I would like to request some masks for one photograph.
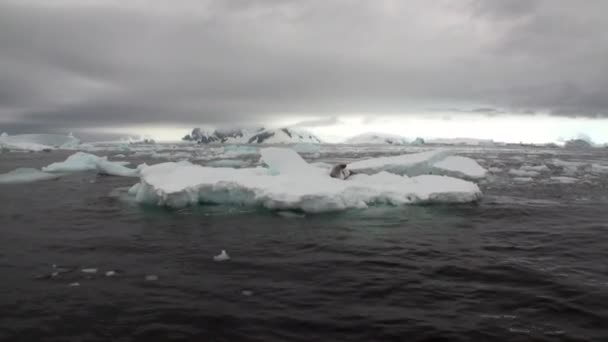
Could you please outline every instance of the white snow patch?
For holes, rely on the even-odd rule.
[[[26,183],[46,180],[55,179],[59,178],[59,175],[43,172],[37,169],[31,168],[19,168],[4,174],[0,174],[0,184],[11,184]]]
[[[357,174],[345,181],[331,178],[326,170],[308,164],[293,150],[278,148],[261,149],[262,160],[269,168],[245,168],[241,169],[204,167],[187,163],[163,163],[140,169],[141,182],[139,186],[130,190],[138,202],[178,208],[197,203],[209,203],[251,205],[256,204],[270,209],[283,210],[297,209],[309,212],[318,212],[340,210],[351,208],[364,208],[372,204],[381,203],[397,205],[401,204],[425,202],[471,202],[477,200],[482,196],[477,184],[455,178],[432,175],[426,175],[411,178],[385,172],[381,172],[373,175]],[[417,161],[429,159],[417,157]]]
[[[413,175],[426,173],[433,168],[433,164],[446,158],[451,152],[445,149],[436,149],[428,151],[417,153],[394,156],[381,157],[358,161],[348,164],[348,169],[360,173],[375,173],[383,171],[399,174],[404,174]]]
[[[222,250],[220,254],[213,257],[213,260],[216,261],[225,261],[230,260],[230,256],[227,254],[225,250]]]

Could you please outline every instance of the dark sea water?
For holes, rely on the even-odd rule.
[[[0,187],[0,341],[608,341],[608,173],[592,174],[585,163],[608,164],[608,152],[600,149],[588,152],[522,149],[464,149],[463,154],[478,159],[483,166],[501,168],[480,184],[485,196],[481,203],[474,205],[381,206],[319,215],[267,211],[260,208],[201,206],[177,210],[140,206],[126,199],[125,190],[138,179],[103,176],[91,172],[71,174],[57,180]],[[548,164],[555,159],[583,163],[569,175],[578,181],[572,184],[552,183],[548,177],[565,175],[564,169],[550,164],[551,172],[528,182],[517,182],[507,171],[525,164]],[[73,152],[59,151],[48,153],[0,153],[0,174],[19,167],[39,167],[64,159]],[[337,148],[317,158],[326,162],[365,157],[366,153]],[[232,259],[219,263],[212,259],[224,248]],[[140,156],[126,158],[134,162],[161,162]],[[81,272],[89,267],[97,269],[96,273]]]

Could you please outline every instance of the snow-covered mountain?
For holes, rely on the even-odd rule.
[[[406,138],[401,136],[389,134],[379,133],[364,133],[352,137],[344,141],[345,144],[381,144],[402,145],[410,143]]]
[[[311,133],[303,130],[296,130],[292,128],[264,129],[265,128],[253,129],[238,129],[234,128],[226,129],[216,129],[212,131],[204,131],[199,128],[195,128],[191,134],[185,136],[182,140],[189,141],[193,141],[204,144],[216,143],[235,144],[241,144],[245,143],[254,144],[282,144],[311,143],[318,144],[322,142],[320,139]]]

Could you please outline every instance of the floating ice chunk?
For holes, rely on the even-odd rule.
[[[242,293],[242,295],[247,296],[251,296],[253,295],[253,291],[249,290],[244,290],[240,293]]]
[[[553,176],[555,177],[550,177],[550,180],[553,181],[566,184],[569,184],[578,182],[578,180],[577,178],[562,176]]]
[[[225,261],[230,260],[230,258],[228,254],[227,254],[225,250],[222,250],[220,254],[213,257],[213,260],[216,261]]]
[[[516,177],[512,179],[517,182],[533,182],[534,180],[533,178],[529,177]]]
[[[94,274],[92,273],[97,273],[97,268],[85,268],[81,270],[81,272],[85,273]]]
[[[553,159],[552,161],[553,165],[560,167],[562,167],[565,173],[571,175],[575,174],[578,170],[578,169],[583,167],[588,164],[581,162],[564,161],[559,159]]]
[[[4,174],[0,174],[0,184],[9,184],[26,183],[46,180],[55,179],[59,178],[59,175],[43,172],[37,169],[31,168],[19,168]]]
[[[115,158],[126,158],[126,155],[122,154],[118,154],[113,156]]]
[[[522,170],[526,171],[543,172],[547,172],[551,170],[544,164],[542,165],[534,165],[536,166],[530,165],[524,165],[519,169]]]
[[[116,271],[112,270],[108,271],[104,274],[106,275],[104,276],[111,277],[116,275]]]
[[[306,163],[294,150],[275,148],[261,149],[262,160],[270,168],[245,168],[241,169],[204,167],[199,165],[172,163],[163,163],[140,169],[140,186],[132,189],[138,202],[178,208],[197,203],[207,203],[249,205],[261,205],[269,209],[282,210],[300,210],[308,212],[319,212],[341,210],[349,208],[364,208],[368,205],[381,203],[398,205],[402,204],[428,202],[455,202],[460,203],[476,201],[482,196],[477,185],[471,182],[449,177],[430,175],[420,176],[411,178],[385,172],[372,175],[356,174],[345,181],[329,177],[327,171]]]
[[[147,281],[155,281],[159,279],[160,278],[156,275],[147,275],[143,278]]]
[[[373,158],[359,161],[348,164],[348,169],[360,173],[365,173],[369,174],[384,171],[402,175],[406,174],[410,176],[422,174],[426,173],[431,170],[434,164],[444,159],[449,155],[450,151],[445,149],[437,149],[419,153],[394,156]]]
[[[80,286],[80,283],[76,282],[74,282],[67,285],[70,287],[76,287]]]
[[[102,174],[127,177],[134,177],[138,176],[138,169],[129,169],[120,164],[124,162],[112,162],[107,160],[107,157],[101,157],[83,152],[77,152],[66,159],[65,161],[53,163],[41,169],[46,172],[61,173],[78,172],[83,171],[96,170]]]
[[[539,175],[539,172],[535,171],[530,171],[519,169],[511,169],[509,172],[509,174],[517,177],[535,177]]]
[[[470,158],[459,156],[449,156],[433,164],[433,167],[441,170],[446,171],[447,175],[458,177],[472,178],[476,179],[486,177],[487,170],[482,167],[474,160]]]

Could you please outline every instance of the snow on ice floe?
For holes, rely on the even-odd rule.
[[[413,176],[430,173],[459,177],[477,179],[485,177],[488,171],[482,167],[474,160],[470,158],[459,156],[449,156],[452,152],[446,149],[437,149],[424,152],[394,156],[373,158],[355,162],[348,165],[348,169],[360,173],[376,173],[382,171],[403,175]]]
[[[407,175],[423,174],[427,172],[431,169],[433,164],[446,158],[451,152],[446,149],[437,149],[419,153],[374,158],[353,162],[348,165],[349,169],[356,172],[369,174],[384,171],[397,174],[409,174]]]
[[[138,177],[138,169],[131,169],[124,166],[125,162],[113,162],[108,160],[107,157],[99,157],[95,155],[83,152],[77,152],[66,159],[65,161],[53,163],[47,166],[42,168],[42,171],[50,173],[65,173],[87,171],[96,170],[101,174],[126,177]]]
[[[72,149],[77,148],[80,142],[78,139],[70,135],[64,136],[65,135],[47,134],[30,134],[12,135],[3,134],[0,138],[0,148],[3,148],[11,150],[30,151],[36,152],[57,149]]]
[[[449,156],[433,164],[433,167],[438,169],[445,170],[449,175],[457,177],[474,178],[476,179],[485,177],[488,171],[482,167],[474,160],[470,158],[459,156]]]
[[[0,184],[13,184],[26,183],[46,180],[55,179],[59,178],[59,175],[43,172],[37,169],[31,168],[19,168],[4,174],[0,174]]]
[[[481,192],[476,184],[463,180],[444,176],[428,175],[414,177],[402,176],[383,171],[372,175],[358,174],[345,181],[329,177],[327,170],[308,164],[294,150],[279,148],[265,148],[260,151],[262,160],[268,167],[234,169],[230,168],[213,168],[187,163],[164,163],[141,168],[140,173],[140,183],[128,191],[139,202],[177,208],[199,203],[235,204],[240,205],[260,205],[269,209],[284,210],[301,210],[307,212],[319,212],[357,208],[362,208],[379,203],[398,205],[402,204],[428,202],[452,202],[457,203],[477,201],[481,196]],[[427,154],[427,159],[433,155]]]

